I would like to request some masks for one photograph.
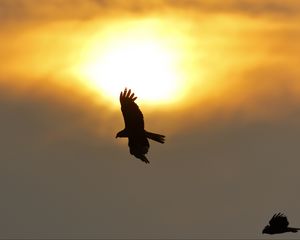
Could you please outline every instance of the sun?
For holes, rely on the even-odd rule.
[[[110,32],[105,35],[105,41],[95,40],[86,51],[83,63],[79,68],[80,70],[81,79],[92,88],[97,89],[105,96],[115,101],[120,93],[125,87],[131,88],[142,101],[152,103],[165,103],[176,102],[184,92],[182,86],[183,85],[182,76],[178,62],[180,55],[159,32],[154,30],[153,25],[150,29],[144,24],[140,26],[132,25],[128,26],[122,31]]]

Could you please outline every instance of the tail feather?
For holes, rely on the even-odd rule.
[[[147,159],[145,155],[141,154],[137,155],[133,155],[138,158],[147,164],[149,164],[150,163],[148,159]]]
[[[300,228],[288,228],[290,232],[298,232],[299,229],[300,231]]]
[[[158,134],[146,131],[146,137],[152,140],[156,141],[160,143],[164,143],[165,141],[165,136],[163,135]]]

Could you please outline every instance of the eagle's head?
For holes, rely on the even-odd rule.
[[[126,131],[125,130],[125,129],[117,133],[116,138],[127,137],[128,137],[128,135]]]

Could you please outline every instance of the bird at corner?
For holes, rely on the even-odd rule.
[[[141,160],[146,163],[150,163],[146,157],[145,154],[147,154],[150,146],[149,143],[148,138],[157,142],[161,143],[165,143],[165,136],[160,134],[149,132],[144,129],[144,120],[143,115],[141,111],[135,101],[137,98],[131,90],[130,88],[128,91],[126,87],[125,90],[120,93],[120,99],[121,109],[123,116],[125,124],[125,128],[117,133],[116,138],[128,138],[128,145],[130,150],[130,154],[134,155],[137,158]]]
[[[276,215],[275,213],[271,219],[270,218],[269,225],[265,226],[265,227],[262,232],[264,234],[277,234],[289,232],[294,232],[292,233],[298,232],[299,228],[288,227],[289,223],[286,216],[281,213],[277,213]]]

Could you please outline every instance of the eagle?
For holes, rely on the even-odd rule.
[[[146,163],[150,163],[149,162],[145,155],[148,151],[150,146],[149,143],[148,138],[157,142],[161,143],[165,143],[165,136],[160,134],[149,132],[144,129],[144,120],[143,115],[141,111],[135,101],[137,98],[131,90],[130,88],[128,91],[126,87],[125,90],[120,93],[120,98],[121,109],[123,116],[125,124],[125,128],[117,133],[116,138],[128,138],[128,145],[130,150],[130,154],[141,160]]]
[[[298,232],[299,229],[300,231],[300,228],[296,228],[288,227],[289,223],[286,216],[281,213],[277,213],[276,215],[275,213],[269,222],[269,225],[265,226],[265,227],[262,232],[264,235],[264,233],[269,234],[276,234],[288,232]]]

